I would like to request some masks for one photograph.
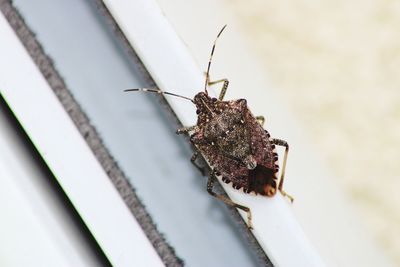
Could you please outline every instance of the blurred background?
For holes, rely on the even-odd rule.
[[[241,1],[225,1],[224,3],[239,21],[240,28],[260,61],[271,82],[280,90],[297,120],[301,122],[309,137],[318,149],[318,152],[337,179],[338,183],[354,204],[360,216],[377,243],[400,265],[400,195],[398,191],[400,187],[400,74],[400,34],[398,27],[400,20],[400,3],[396,1],[302,1],[284,1],[250,0],[245,3]]]

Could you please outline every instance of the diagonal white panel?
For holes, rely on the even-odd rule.
[[[11,107],[14,113],[76,208],[104,252],[114,266],[163,266],[162,262],[129,210],[66,112],[20,42],[4,17],[0,15],[0,32],[1,40],[0,59],[0,92]]]

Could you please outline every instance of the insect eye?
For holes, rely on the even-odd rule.
[[[245,99],[239,99],[239,103],[244,106],[247,105],[247,100]]]
[[[212,102],[216,102],[217,100],[217,98],[212,98],[212,100],[211,98]]]
[[[196,114],[199,114],[200,112],[200,110],[198,108],[196,111]]]

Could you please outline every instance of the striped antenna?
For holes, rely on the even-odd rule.
[[[206,94],[208,95],[207,87],[209,82],[209,73],[212,60],[213,55],[215,50],[216,44],[217,41],[220,36],[226,27],[228,25],[224,25],[218,34],[213,44],[213,45],[209,60],[206,74],[205,87],[204,89]]]
[[[185,99],[191,101],[193,103],[195,102],[190,98],[183,96],[168,92],[165,92],[161,90],[157,89],[142,88],[138,88],[136,89],[127,89],[123,91],[126,92],[134,92],[139,91],[155,93],[167,95],[169,95]]]

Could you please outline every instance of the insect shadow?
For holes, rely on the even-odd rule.
[[[229,84],[228,78],[211,81],[209,73],[217,41],[226,27],[226,24],[219,32],[213,44],[207,67],[204,90],[196,94],[193,99],[180,95],[156,89],[144,88],[128,89],[124,92],[141,91],[169,95],[190,101],[196,106],[197,124],[195,125],[178,129],[176,134],[189,134],[190,142],[198,149],[191,158],[191,162],[205,175],[204,167],[197,164],[196,160],[200,153],[209,163],[212,169],[209,175],[207,186],[208,193],[230,206],[243,210],[247,213],[247,226],[252,230],[252,219],[251,210],[247,207],[236,203],[225,196],[214,191],[214,183],[216,176],[221,176],[224,183],[231,184],[234,189],[242,189],[244,193],[253,193],[273,197],[279,191],[293,202],[293,198],[283,190],[283,185],[289,146],[286,141],[272,137],[263,127],[265,120],[263,116],[255,116],[250,112],[245,99],[231,100],[223,100]],[[207,87],[213,85],[222,83],[222,87],[218,98],[209,96]],[[280,177],[278,180],[279,166],[276,145],[285,147]]]

